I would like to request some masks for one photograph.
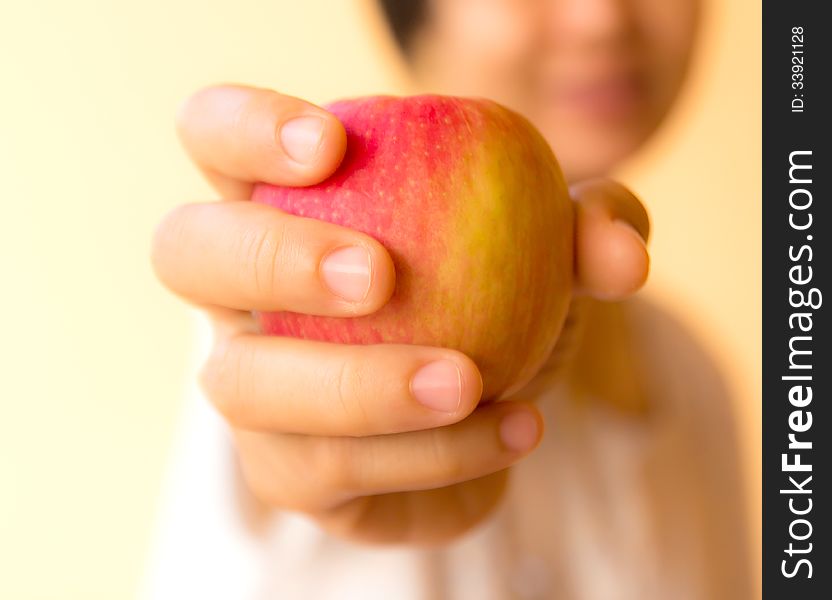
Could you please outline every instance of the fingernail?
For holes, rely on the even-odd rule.
[[[299,163],[309,163],[315,158],[322,143],[325,123],[322,118],[315,116],[304,116],[292,119],[284,123],[279,130],[280,142],[285,152],[295,161]]]
[[[518,452],[524,452],[530,450],[536,443],[539,435],[537,419],[528,411],[523,410],[521,411],[516,411],[504,416],[499,426],[499,432],[500,438],[503,444],[509,451]]]
[[[628,229],[633,232],[637,236],[638,236],[643,243],[646,243],[646,239],[638,229],[629,222],[621,219],[614,219],[613,223],[618,226],[622,226]]]
[[[355,246],[341,248],[334,251],[325,257],[321,265],[322,279],[331,292],[345,300],[352,302],[360,302],[364,300],[369,292],[371,281],[371,261],[369,252],[363,248]]]
[[[449,413],[457,411],[461,402],[462,377],[459,367],[453,362],[446,360],[441,360],[428,364],[420,369],[411,380],[411,391],[416,400],[423,405],[433,410]]]

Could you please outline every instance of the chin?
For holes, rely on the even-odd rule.
[[[593,136],[587,136],[579,143],[567,145],[561,137],[559,141],[549,139],[550,143],[563,171],[566,178],[570,183],[592,178],[606,176],[616,169],[622,162],[630,158],[642,146],[644,138],[638,139],[634,138],[614,139],[613,135],[600,140]]]
[[[578,127],[575,122],[567,123],[559,120],[539,127],[552,148],[568,181],[573,182],[596,177],[606,176],[623,162],[635,154],[651,135],[653,128],[644,127],[635,120],[625,124],[613,125],[606,123],[583,124]]]

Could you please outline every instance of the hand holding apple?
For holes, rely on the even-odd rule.
[[[238,462],[251,492],[267,508],[302,510],[339,536],[379,541],[434,542],[454,537],[486,516],[501,496],[507,468],[530,452],[542,433],[535,405],[521,401],[480,405],[479,375],[473,361],[457,350],[412,344],[345,345],[261,334],[251,312],[290,312],[342,318],[373,314],[384,306],[394,288],[393,262],[383,246],[369,235],[316,219],[302,218],[249,201],[256,181],[285,186],[314,186],[335,172],[346,151],[346,133],[334,115],[306,102],[267,90],[221,85],[195,94],[179,111],[179,131],[187,151],[224,200],[177,206],[159,225],[153,242],[153,265],[161,281],[180,296],[204,309],[215,326],[214,348],[201,376],[206,396],[224,416],[235,439]],[[572,188],[575,211],[574,289],[593,297],[622,298],[637,289],[646,275],[647,257],[643,241],[632,227],[646,236],[646,216],[639,202],[621,186],[603,180]],[[321,266],[337,249],[363,248],[372,267],[369,290],[354,302],[335,295],[322,278]],[[459,401],[451,412],[431,408],[417,399],[410,382],[424,369],[443,361],[456,367],[460,375],[432,392],[454,392]],[[294,122],[294,139],[283,139]]]

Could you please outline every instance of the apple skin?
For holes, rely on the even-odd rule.
[[[257,184],[252,199],[292,214],[335,223],[373,236],[389,250],[396,269],[396,288],[388,304],[372,315],[346,318],[314,316],[287,312],[257,314],[263,333],[350,344],[403,343],[455,348],[473,358],[483,375],[483,399],[494,400],[518,390],[534,376],[550,354],[565,319],[571,295],[573,260],[573,208],[564,179],[549,145],[525,118],[491,101],[440,96],[390,97],[383,96],[340,101],[326,107],[342,121],[347,133],[347,153],[337,172],[321,184],[298,189]]]

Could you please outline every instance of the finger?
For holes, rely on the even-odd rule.
[[[409,345],[379,345],[353,346],[257,335],[239,335],[219,343],[203,369],[202,382],[207,396],[234,427],[253,430],[321,435],[365,436],[426,429],[457,422],[474,410],[482,394],[482,381],[474,362],[458,351]]]
[[[606,180],[593,180],[572,187],[571,192],[576,203],[576,235],[575,268],[578,292],[604,300],[620,300],[637,291],[645,282],[649,271],[649,255],[645,244],[649,234],[649,218],[643,205],[629,190],[617,183]]]
[[[177,119],[177,128],[185,149],[224,198],[242,200],[250,198],[252,182],[262,181],[279,185],[297,186],[318,183],[330,175],[342,160],[346,147],[346,133],[337,118],[324,110],[307,102],[269,90],[242,86],[224,85],[204,89],[191,96],[180,108]]]
[[[170,212],[159,226],[153,241],[152,262],[161,281],[176,293],[196,303],[217,305],[232,309],[267,311],[282,310],[332,316],[353,316],[373,312],[382,306],[392,294],[395,282],[394,266],[386,250],[377,241],[366,235],[321,221],[289,215],[273,208],[249,202],[231,202],[183,205]]]
[[[428,430],[362,438],[276,435],[237,431],[236,439],[241,456],[256,457],[260,460],[243,460],[243,473],[254,494],[273,505],[302,510],[319,510],[333,507],[357,497],[405,491],[434,489],[478,478],[509,467],[533,450],[542,435],[543,423],[540,413],[531,404],[512,402],[481,406],[463,421],[449,426]]]

